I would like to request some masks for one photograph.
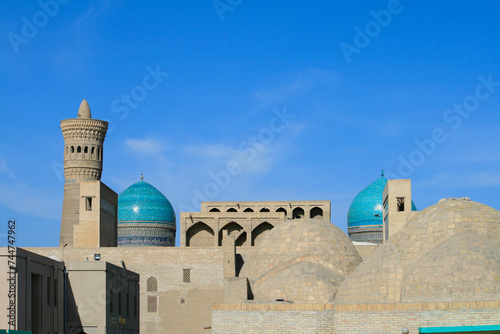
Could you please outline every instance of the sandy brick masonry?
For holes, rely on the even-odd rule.
[[[500,324],[500,301],[485,301],[481,302],[461,302],[439,303],[412,303],[390,304],[360,304],[334,305],[334,333],[346,333],[359,334],[363,333],[380,334],[400,334],[402,329],[406,327],[410,330],[410,334],[418,333],[418,327],[465,326],[496,325]]]
[[[217,247],[201,249],[192,248],[170,247],[112,247],[90,248],[57,247],[55,248],[26,248],[30,251],[47,257],[54,256],[65,261],[94,261],[94,254],[99,253],[102,262],[108,262],[140,274],[140,333],[210,333],[203,328],[211,326],[211,304],[224,302],[224,286],[223,247]],[[148,313],[148,297],[157,298],[157,311]],[[157,291],[147,291],[147,281],[151,277],[157,278]],[[190,282],[184,282],[183,277],[184,268],[190,270]]]
[[[222,334],[237,333],[296,333],[389,334],[400,334],[403,327],[407,327],[411,334],[418,333],[418,327],[500,325],[500,301],[485,301],[479,302],[421,303],[379,304],[348,304],[344,305],[318,304],[215,304],[212,309],[212,333]]]
[[[212,334],[224,333],[333,333],[333,327],[334,313],[332,304],[227,304],[223,305],[217,304],[213,306],[212,315]]]

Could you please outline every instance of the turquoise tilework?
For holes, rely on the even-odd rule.
[[[362,190],[355,198],[349,207],[348,216],[348,226],[351,230],[355,228],[366,226],[383,226],[383,210],[382,201],[383,191],[387,182],[387,178],[381,177]],[[412,200],[412,211],[417,211],[415,205]]]
[[[157,189],[145,181],[141,180],[128,188],[121,193],[118,198],[118,224],[123,223],[142,222],[146,223],[150,222],[167,224],[171,223],[175,223],[175,214],[171,204],[165,196]]]

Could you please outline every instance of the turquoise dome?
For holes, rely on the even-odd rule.
[[[382,176],[382,177],[373,182],[362,190],[355,198],[349,207],[348,216],[348,227],[351,228],[359,226],[373,225],[382,226],[382,216],[383,212],[382,199],[383,191],[388,180]]]
[[[174,210],[170,202],[161,192],[141,178],[142,180],[132,185],[122,192],[118,197],[118,246],[175,246],[175,239],[176,223]]]
[[[129,187],[120,194],[118,198],[118,223],[133,222],[145,222],[168,223],[175,222],[175,214],[171,204],[167,198],[158,190],[150,184],[142,180]]]
[[[348,233],[353,241],[363,241],[381,243],[383,239],[382,231],[383,227],[383,191],[387,183],[387,179],[382,175],[380,178],[370,184],[366,187],[355,197],[348,210]],[[417,210],[413,201],[412,202],[412,212]]]

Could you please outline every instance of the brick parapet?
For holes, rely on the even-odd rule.
[[[344,304],[334,305],[335,312],[351,313],[370,312],[401,312],[424,311],[441,311],[452,310],[475,309],[500,309],[500,301],[464,301],[462,302],[450,302],[428,303],[401,303],[357,304]]]
[[[407,303],[391,304],[288,304],[282,303],[260,304],[255,303],[235,304],[213,304],[212,309],[212,333],[320,333],[385,334],[389,333],[400,334],[404,327],[408,328],[411,333],[418,333],[418,327],[455,326],[470,326],[491,325],[500,323],[500,301],[480,301],[474,302]]]

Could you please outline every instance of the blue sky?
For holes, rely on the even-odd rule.
[[[63,195],[63,138],[58,127],[60,120],[75,117],[82,98],[87,98],[94,118],[110,121],[110,130],[105,140],[103,182],[119,193],[138,180],[141,174],[169,198],[177,214],[184,208],[200,209],[192,202],[197,192],[209,200],[332,200],[332,222],[345,231],[348,206],[359,191],[379,177],[382,167],[390,178],[412,178],[413,199],[420,210],[443,198],[465,196],[500,210],[498,199],[500,183],[500,61],[500,3],[493,1],[257,1],[223,0],[146,2],[142,1],[44,0],[39,1],[0,1],[0,140],[0,220],[7,230],[7,219],[17,219],[17,246],[57,246]],[[212,177],[226,171],[229,165],[233,172],[228,181],[217,186]]]

